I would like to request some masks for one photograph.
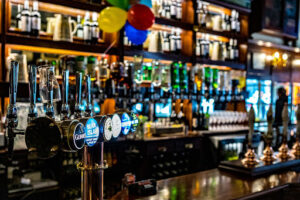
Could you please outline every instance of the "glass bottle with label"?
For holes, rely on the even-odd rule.
[[[33,4],[33,11],[31,13],[31,35],[34,36],[38,36],[39,34],[39,32],[41,28],[41,16],[38,10],[38,1],[34,1]]]
[[[239,59],[239,47],[238,49],[237,39],[234,39],[233,45],[234,47],[234,61],[238,61]]]
[[[22,28],[21,30],[23,34],[30,34],[31,32],[31,18],[29,8],[29,2],[30,1],[26,0],[24,2],[24,7],[21,13],[21,20]]]
[[[162,90],[166,92],[170,91],[171,87],[171,80],[170,67],[169,65],[165,65],[162,67],[161,84]]]
[[[211,88],[211,84],[212,80],[211,81],[212,77],[211,72],[211,68],[209,67],[205,67],[204,70],[204,75],[205,91],[207,93],[209,93]]]
[[[171,65],[171,79],[172,87],[174,91],[179,93],[180,89],[180,76],[179,67],[179,63],[175,62],[174,61]]]
[[[229,42],[228,50],[229,52],[229,59],[230,61],[234,61],[235,57],[235,53],[234,42],[232,38],[231,38]]]
[[[90,17],[90,13],[88,12],[86,12],[83,25],[83,37],[84,41],[88,43],[91,42],[91,30]]]
[[[176,0],[171,0],[170,10],[170,14],[172,19],[176,19],[177,17],[177,4]]]
[[[109,77],[109,73],[110,73],[109,69],[109,65],[107,63],[107,58],[102,58],[100,63],[99,66],[99,72],[100,86],[101,88],[105,88],[106,82],[106,81]]]
[[[170,41],[169,34],[167,32],[163,32],[164,43],[163,47],[163,51],[166,52],[170,52]]]
[[[81,22],[81,15],[78,15],[77,18],[77,28],[76,35],[78,38],[82,38],[83,40],[83,26]]]
[[[22,5],[20,4],[18,4],[18,12],[16,18],[16,28],[20,30],[22,30],[21,15],[22,9]]]
[[[161,68],[160,64],[158,60],[156,60],[152,62],[152,83],[154,87],[158,87],[161,86],[162,80]]]
[[[181,34],[181,30],[178,28],[176,31],[176,53],[180,54],[181,53],[182,45]]]
[[[216,94],[219,86],[219,70],[215,68],[212,70],[212,86],[214,94]]]
[[[95,81],[96,79],[96,71],[97,61],[96,57],[92,56],[90,56],[88,57],[87,70],[87,74],[90,75],[91,79],[91,81]]]
[[[197,17],[199,26],[205,28],[206,26],[206,20],[205,22],[206,16],[206,11],[204,9],[203,3],[200,1],[198,1]]]
[[[95,11],[92,15],[91,31],[91,43],[93,44],[97,44],[98,42],[99,34],[99,30],[97,18],[97,14]]]
[[[176,53],[176,41],[175,30],[176,29],[172,28],[172,31],[169,37],[170,39],[170,52],[174,53],[175,51]]]
[[[237,32],[236,31],[236,10],[232,10],[231,13],[231,31]]]
[[[179,62],[178,64],[179,64],[180,81],[180,85],[181,91],[182,93],[187,94],[188,92],[188,78],[187,65],[184,63]]]
[[[176,8],[177,8],[176,12],[176,16],[177,20],[181,20],[182,18],[182,0],[177,0],[177,4]]]

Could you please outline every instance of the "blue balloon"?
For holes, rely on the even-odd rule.
[[[152,8],[152,0],[140,0],[140,2],[138,3],[148,6],[150,8]]]
[[[125,33],[128,38],[132,43],[136,45],[140,45],[144,43],[147,38],[148,32],[147,30],[140,30],[136,29],[127,22],[125,26]]]

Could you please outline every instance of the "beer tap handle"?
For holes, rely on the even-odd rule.
[[[14,146],[14,140],[15,134],[13,130],[13,129],[17,127],[18,123],[17,114],[16,99],[17,93],[18,75],[19,67],[19,63],[15,61],[11,61],[10,64],[11,67],[10,72],[10,82],[9,97],[10,103],[8,107],[6,122],[7,128],[8,148],[8,154],[10,159],[12,158],[12,154]]]
[[[29,86],[30,100],[30,104],[28,116],[28,122],[30,122],[37,117],[36,101],[37,83],[37,67],[35,65],[31,65],[29,71]]]
[[[86,111],[85,110],[86,114],[85,113],[86,117],[88,117],[92,116],[92,109],[91,94],[91,79],[89,75],[87,75],[85,76],[86,82],[86,98],[87,102]]]
[[[77,72],[76,75],[76,93],[75,97],[76,101],[74,113],[74,118],[80,118],[82,117],[81,112],[80,105],[81,107],[81,95],[82,79],[82,74],[81,72]]]
[[[64,120],[69,118],[69,108],[68,99],[69,83],[69,70],[65,70],[63,73],[63,77],[62,94],[62,103],[61,114],[61,118],[64,119]]]
[[[17,126],[17,122],[18,124],[17,117],[16,98],[17,94],[18,76],[19,67],[19,63],[15,61],[11,61],[10,78],[10,82],[9,97],[10,103],[8,107],[7,118],[7,125],[12,128],[18,127]]]
[[[54,118],[54,114],[53,101],[53,87],[54,71],[54,67],[48,67],[46,70],[46,84],[48,92],[48,101],[46,109],[46,115],[51,118]]]
[[[248,144],[249,148],[252,148],[252,141],[254,130],[255,117],[255,113],[252,105],[248,114],[249,131],[248,138]]]

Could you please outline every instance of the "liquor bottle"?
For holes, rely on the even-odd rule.
[[[211,54],[212,48],[211,49],[212,43],[213,42],[209,40],[209,35],[207,34],[205,35],[204,46],[205,49],[204,54],[205,52],[204,57],[207,59],[209,59]]]
[[[175,92],[179,93],[180,91],[180,77],[179,68],[179,64],[175,62],[174,61],[171,65],[171,82],[174,93]]]
[[[197,86],[197,90],[199,94],[200,93],[201,95],[201,91],[203,87],[202,88],[203,82],[203,70],[202,65],[201,67],[198,63],[195,67],[195,82]]]
[[[204,85],[205,83],[204,89],[206,94],[209,94],[211,89],[211,85],[212,79],[211,81],[212,77],[211,72],[211,68],[209,67],[205,67],[204,70]]]
[[[26,0],[24,2],[24,7],[21,13],[21,20],[22,28],[21,30],[23,34],[30,34],[31,32],[31,20],[29,8],[29,2],[30,1]]]
[[[198,130],[199,128],[200,123],[199,125],[200,113],[200,106],[197,101],[195,103],[194,101],[196,109],[192,109],[195,111],[193,111],[192,122],[192,130],[195,131],[193,130]]]
[[[239,50],[237,42],[237,39],[234,39],[233,43],[234,49],[233,47],[234,51],[234,61],[238,61],[239,59]]]
[[[230,16],[228,15],[225,16],[226,26],[226,31],[231,31],[231,23]]]
[[[199,45],[200,47],[200,57],[202,58],[206,58],[207,52],[208,51],[207,48],[207,43],[205,39],[205,35],[203,33],[202,36],[200,40],[199,39],[200,43]]]
[[[109,65],[107,63],[107,58],[105,58],[103,57],[100,62],[99,69],[99,78],[100,84],[99,82],[100,88],[104,89],[106,85],[106,81],[109,77]]]
[[[95,81],[96,79],[96,73],[97,61],[96,57],[92,56],[90,56],[88,57],[87,68],[87,74],[90,75],[92,81]]]
[[[234,61],[235,57],[235,49],[233,45],[233,42],[234,44],[232,37],[229,41],[228,51],[229,53],[229,59],[227,60],[232,61]]]
[[[176,5],[177,9],[176,12],[176,16],[177,20],[181,20],[182,18],[182,0],[177,0],[177,7]]]
[[[176,0],[171,0],[170,10],[170,14],[172,19],[176,19],[177,17],[177,4]]]
[[[170,53],[170,41],[169,34],[167,32],[163,32],[164,43],[163,47],[163,51],[168,53],[169,51]]]
[[[188,80],[187,65],[184,63],[179,62],[178,65],[179,63],[179,67],[180,81],[180,85],[181,91],[183,94],[187,94],[188,92]]]
[[[241,28],[240,19],[239,18],[239,14],[240,13],[236,12],[236,32],[239,33]]]
[[[222,60],[225,60],[223,61],[227,60],[228,56],[227,46],[225,42],[223,42],[222,45]]]
[[[165,7],[166,7],[167,0],[162,0],[161,2],[159,14],[160,14],[160,17],[166,17],[166,11]]]
[[[208,106],[204,117],[204,128],[205,130],[209,130],[209,120],[210,116],[209,112],[209,108]]]
[[[219,87],[219,70],[215,68],[212,70],[212,84],[213,94],[215,94],[216,96],[217,92],[217,91]]]
[[[21,15],[22,9],[22,5],[20,4],[18,4],[18,12],[16,18],[16,28],[20,30],[22,30]]]
[[[153,83],[154,87],[157,87],[161,86],[162,80],[162,72],[160,64],[158,60],[154,60],[152,63],[152,85]]]
[[[224,13],[222,13],[221,17],[222,15],[222,19],[221,26],[222,31],[226,31],[227,24],[226,21],[226,14]]]
[[[93,12],[92,16],[91,31],[91,43],[93,44],[97,44],[98,42],[99,34],[99,30],[97,18],[97,13],[95,12]]]
[[[175,30],[173,27],[170,35],[169,37],[170,39],[170,52],[174,53],[175,51],[176,53],[176,41]]]
[[[181,53],[182,45],[181,34],[181,30],[178,28],[176,31],[176,53],[180,54]]]
[[[236,22],[236,10],[232,10],[231,13],[231,31],[236,32],[236,27],[237,29]]]
[[[172,104],[172,109],[170,119],[171,122],[175,123],[176,121],[176,117],[177,117],[175,109],[175,102],[173,99]]]
[[[77,28],[76,35],[78,38],[82,38],[83,39],[84,38],[83,34],[84,36],[83,31],[83,26],[81,22],[81,15],[77,15]]]
[[[171,1],[169,0],[167,0],[165,6],[164,10],[165,8],[165,16],[167,19],[171,19],[171,12],[170,14],[171,10],[170,11],[171,7]]]
[[[84,41],[88,43],[91,42],[91,30],[90,17],[90,13],[88,12],[86,12],[84,20],[83,29],[83,37]]]
[[[205,28],[206,26],[206,11],[204,10],[204,6],[202,2],[200,1],[198,1],[198,7],[197,11],[198,11],[197,15],[198,23],[200,27]]]
[[[201,50],[200,39],[196,39],[196,47],[195,52],[196,56],[200,56]]]
[[[34,1],[33,4],[33,11],[31,13],[31,35],[34,36],[38,36],[39,34],[39,32],[41,28],[41,16],[38,10],[38,1]]]

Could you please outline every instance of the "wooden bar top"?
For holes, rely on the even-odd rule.
[[[196,200],[200,199],[207,200],[219,200],[236,199],[267,190],[273,189],[279,186],[285,187],[290,183],[300,183],[300,173],[292,172],[284,172],[263,177],[257,178],[252,178],[243,177],[217,169],[210,170],[187,175],[161,180],[157,182],[158,189],[156,195],[145,197],[135,197],[129,196],[126,190],[121,191],[114,196],[111,200],[133,200],[137,199],[146,200]]]

